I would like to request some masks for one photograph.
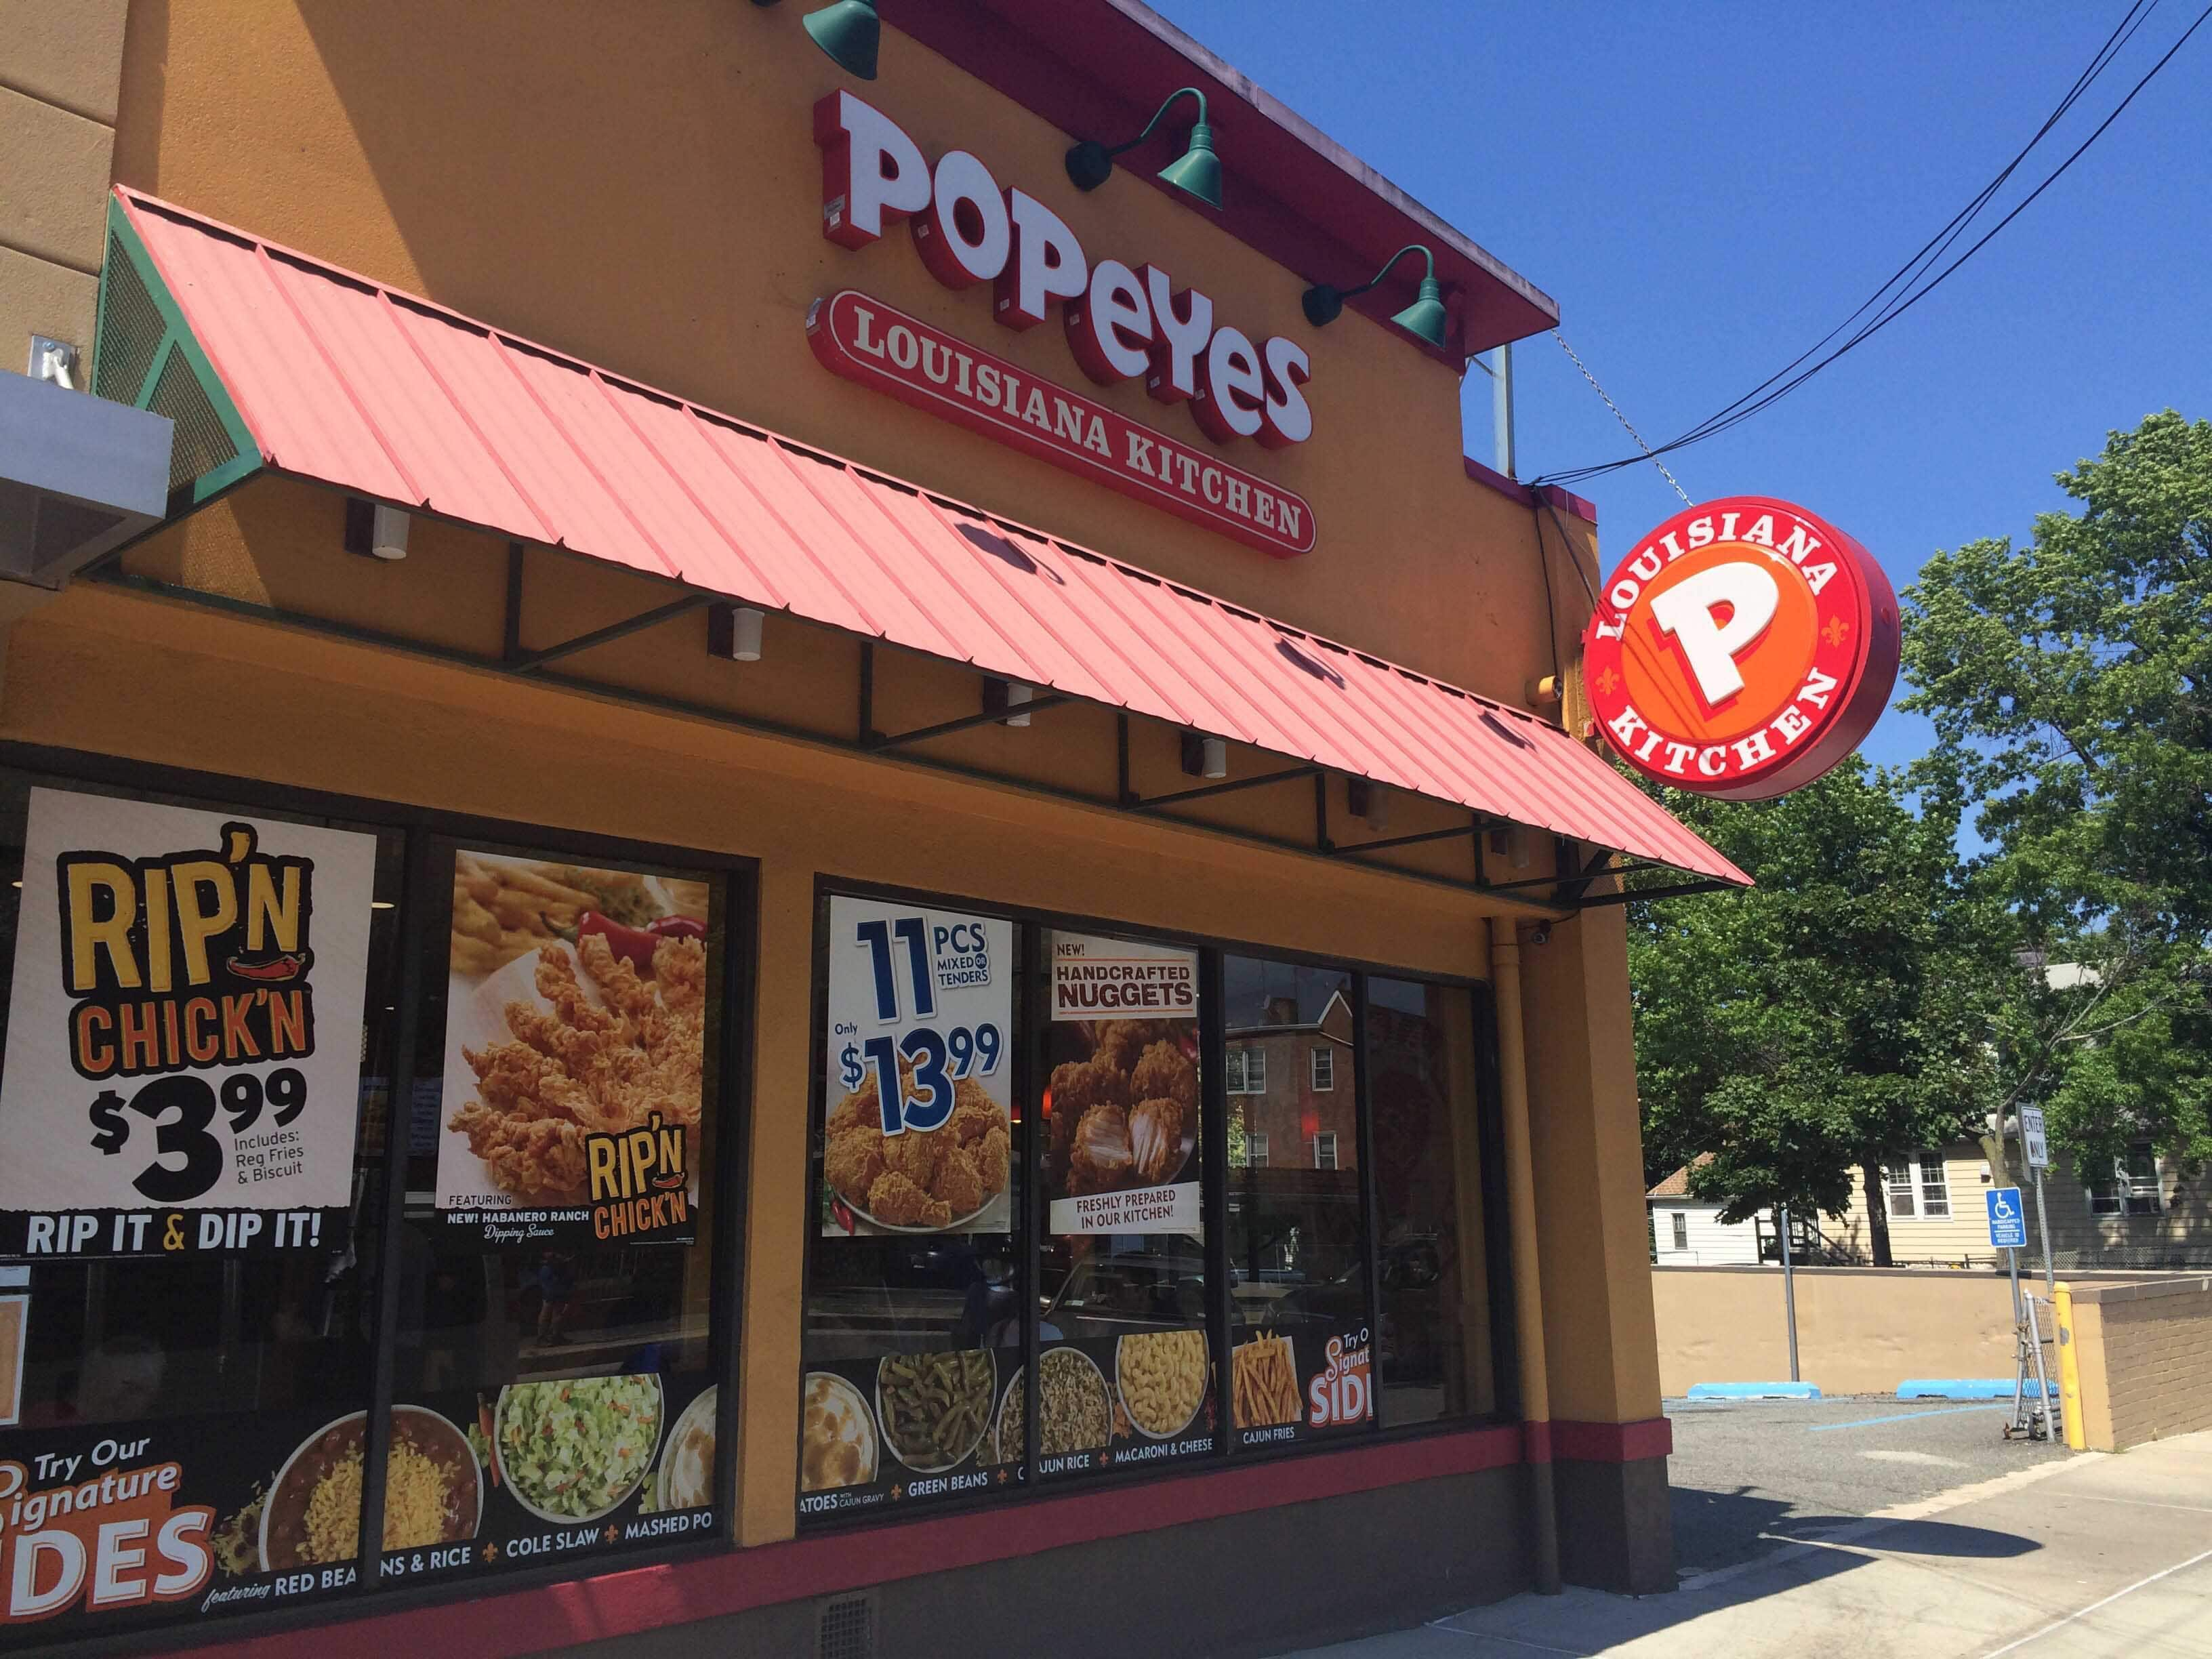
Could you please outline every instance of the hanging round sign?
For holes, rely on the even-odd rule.
[[[1595,721],[1613,749],[1643,775],[1675,787],[1729,799],[1771,799],[1816,780],[1850,753],[1873,727],[1893,689],[1899,654],[1899,605],[1886,574],[1861,544],[1815,515],[1777,499],[1741,495],[1689,508],[1661,526],[1612,574],[1583,636],[1585,683]]]

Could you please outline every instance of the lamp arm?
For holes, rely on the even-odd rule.
[[[1197,99],[1199,108],[1197,121],[1200,125],[1207,124],[1207,103],[1203,90],[1192,87],[1184,87],[1170,94],[1137,137],[1106,150],[1107,156],[1116,156],[1141,145],[1149,138],[1176,101],[1185,94]]]
[[[1425,245],[1412,244],[1401,248],[1387,260],[1373,278],[1363,284],[1340,291],[1345,298],[1354,297],[1366,293],[1379,286],[1395,265],[1406,253],[1417,252],[1421,253],[1426,262],[1425,276],[1434,278],[1434,260],[1432,252]]]

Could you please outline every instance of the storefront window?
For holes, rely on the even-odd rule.
[[[146,1624],[325,1599],[353,1587],[360,1514],[359,1441],[372,1374],[384,1143],[401,840],[366,825],[0,771],[0,831],[9,886],[0,890],[0,956],[11,968],[0,1100],[0,1640],[67,1641]]]
[[[1315,1085],[1350,1073],[1355,1026],[1351,975],[1343,970],[1232,956],[1224,962],[1225,1042],[1229,1074],[1247,1086],[1229,1095],[1227,1211],[1229,1237],[1233,1419],[1242,1446],[1322,1438],[1370,1427],[1373,1421],[1370,1358],[1372,1346],[1355,1090]]]
[[[482,1574],[713,1531],[719,1407],[711,1326],[714,1172],[721,1138],[722,983],[731,894],[711,872],[439,839],[428,849],[443,915],[422,937],[422,996],[397,1263],[398,1314],[382,1573],[390,1581]]]
[[[803,1516],[895,1512],[1014,1485],[1023,1468],[1018,1407],[1009,1431],[1006,1399],[1018,1385],[1024,1338],[1016,1218],[1022,1213],[1023,1121],[1015,1081],[1021,1036],[1019,933],[1008,921],[964,910],[837,895],[822,901],[817,984],[819,1083],[803,1353],[799,1510]]]
[[[1368,981],[1367,1045],[1382,1300],[1376,1347],[1382,1419],[1389,1426],[1487,1413],[1495,1403],[1474,1077],[1474,1018],[1468,991],[1383,977]]]
[[[1073,933],[1048,933],[1049,1018],[1045,1035],[1042,1271],[1037,1458],[1044,1478],[1146,1466],[1212,1453],[1217,1443],[1208,1325],[1197,952],[1182,947]]]

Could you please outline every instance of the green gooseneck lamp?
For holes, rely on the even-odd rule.
[[[1184,87],[1170,94],[1137,137],[1110,149],[1095,141],[1080,142],[1066,151],[1066,167],[1069,179],[1079,189],[1088,192],[1102,185],[1113,172],[1113,158],[1146,143],[1178,99],[1189,95],[1198,101],[1198,116],[1182,155],[1159,172],[1158,178],[1215,209],[1222,208],[1222,168],[1214,148],[1205,94],[1194,88]]]
[[[835,3],[806,15],[801,21],[806,31],[825,54],[857,78],[870,82],[877,78],[881,25],[874,0],[835,0]]]
[[[1420,283],[1416,301],[1390,319],[1394,324],[1426,343],[1441,349],[1447,346],[1448,317],[1432,253],[1425,246],[1414,243],[1394,253],[1371,280],[1351,289],[1339,289],[1330,284],[1317,284],[1306,289],[1302,298],[1303,310],[1309,322],[1316,327],[1326,326],[1340,315],[1346,300],[1368,292],[1378,286],[1400,259],[1408,253],[1419,252],[1425,261],[1425,273]]]

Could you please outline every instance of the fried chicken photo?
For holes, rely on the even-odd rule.
[[[1096,1059],[1119,1071],[1129,1073],[1148,1046],[1164,1041],[1172,1041],[1176,1029],[1176,1022],[1164,1019],[1122,1019],[1103,1021],[1097,1029],[1095,1042]]]
[[[1182,1103],[1169,1098],[1150,1098],[1132,1108],[1127,1115],[1129,1149],[1136,1178],[1140,1184],[1158,1185],[1165,1182],[1180,1169],[1184,1155],[1182,1135],[1185,1114]]]
[[[939,1129],[886,1135],[872,1071],[866,1082],[836,1103],[825,1121],[823,1178],[848,1204],[884,1226],[940,1229],[981,1210],[1009,1182],[1011,1137],[1006,1112],[973,1077],[957,1080],[953,1110]],[[902,1060],[902,1089],[911,1085],[915,1068]]]
[[[503,1011],[514,1040],[462,1051],[477,1081],[477,1093],[453,1115],[447,1127],[463,1133],[494,1182],[523,1204],[578,1205],[590,1194],[583,1137],[589,1132],[617,1133],[645,1126],[653,1113],[685,1133],[687,1169],[696,1158],[701,1113],[705,965],[705,941],[695,937],[663,938],[655,949],[650,980],[611,951],[605,936],[586,933],[571,954],[558,944],[539,948],[534,987],[550,1011],[518,998]],[[575,973],[579,960],[599,1000],[595,1004]]]
[[[1054,1070],[1049,1085],[1053,1137],[1050,1157],[1054,1167],[1064,1167],[1071,1158],[1077,1126],[1091,1106],[1102,1103],[1126,1107],[1129,1099],[1129,1080],[1125,1071],[1099,1056],[1088,1060],[1064,1062]]]
[[[1195,1067],[1176,1042],[1165,1039],[1146,1046],[1131,1072],[1130,1098],[1139,1102],[1158,1099],[1172,1100],[1187,1113],[1195,1112],[1199,1097],[1198,1077]]]
[[[1087,1109],[1074,1130],[1066,1188],[1072,1198],[1111,1191],[1127,1184],[1134,1163],[1127,1113],[1119,1105],[1100,1103]]]

